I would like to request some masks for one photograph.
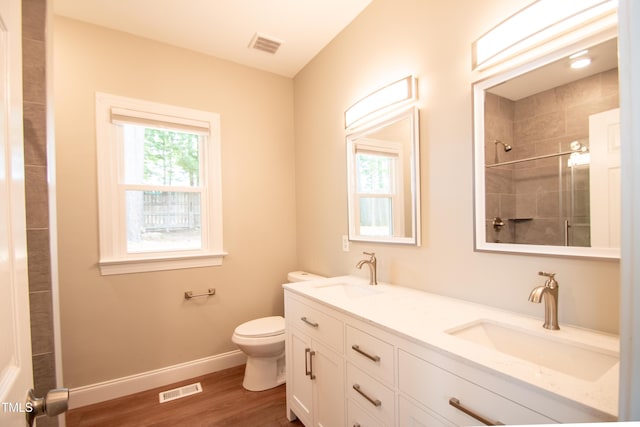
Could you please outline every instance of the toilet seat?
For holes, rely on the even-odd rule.
[[[249,321],[242,324],[237,327],[234,332],[238,336],[248,338],[255,338],[270,337],[284,334],[285,326],[285,322],[283,316],[270,316]]]

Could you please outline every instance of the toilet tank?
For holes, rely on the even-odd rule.
[[[293,271],[295,272],[290,272],[287,277],[289,282],[291,283],[325,278],[324,276],[317,275],[303,271]]]

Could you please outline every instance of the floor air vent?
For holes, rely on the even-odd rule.
[[[177,399],[188,396],[194,394],[202,392],[202,388],[200,382],[188,385],[159,393],[159,399],[160,403],[162,403]]]

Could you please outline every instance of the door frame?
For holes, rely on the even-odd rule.
[[[3,340],[0,344],[3,346],[0,382],[0,415],[2,422],[17,426],[25,422],[25,414],[34,409],[26,404],[28,390],[33,387],[33,375],[31,351],[30,311],[28,286],[25,191],[23,118],[23,82],[21,0],[3,0],[0,7],[0,39],[2,54],[0,84],[3,88],[0,113],[2,140],[0,147],[0,191],[2,195],[0,210],[1,256],[2,286],[6,291],[3,295],[3,313],[12,317],[3,327],[9,331],[2,334]]]
[[[45,25],[45,50],[46,62],[45,69],[46,91],[46,101],[45,105],[46,115],[46,137],[47,171],[49,211],[49,238],[52,312],[56,382],[56,387],[64,387],[63,376],[62,349],[60,311],[58,261],[58,252],[56,174],[54,102],[54,10],[52,0],[45,0],[46,4]],[[62,414],[58,416],[58,427],[66,427],[66,416]]]
[[[640,78],[638,74],[640,67],[640,28],[636,25],[640,20],[640,3],[636,0],[619,0],[619,46],[622,167],[621,166],[622,182],[621,196],[622,224],[621,248],[620,313],[620,374],[619,397],[619,421],[640,420],[640,406],[632,404],[640,400],[640,340],[633,340],[634,335],[640,334],[640,221],[636,220],[640,217],[640,102]],[[610,285],[603,282],[603,286]]]

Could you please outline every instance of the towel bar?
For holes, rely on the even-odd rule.
[[[188,300],[193,298],[204,297],[212,296],[216,294],[216,289],[214,288],[209,288],[206,293],[198,294],[193,295],[193,291],[185,291],[184,294],[184,299]]]

